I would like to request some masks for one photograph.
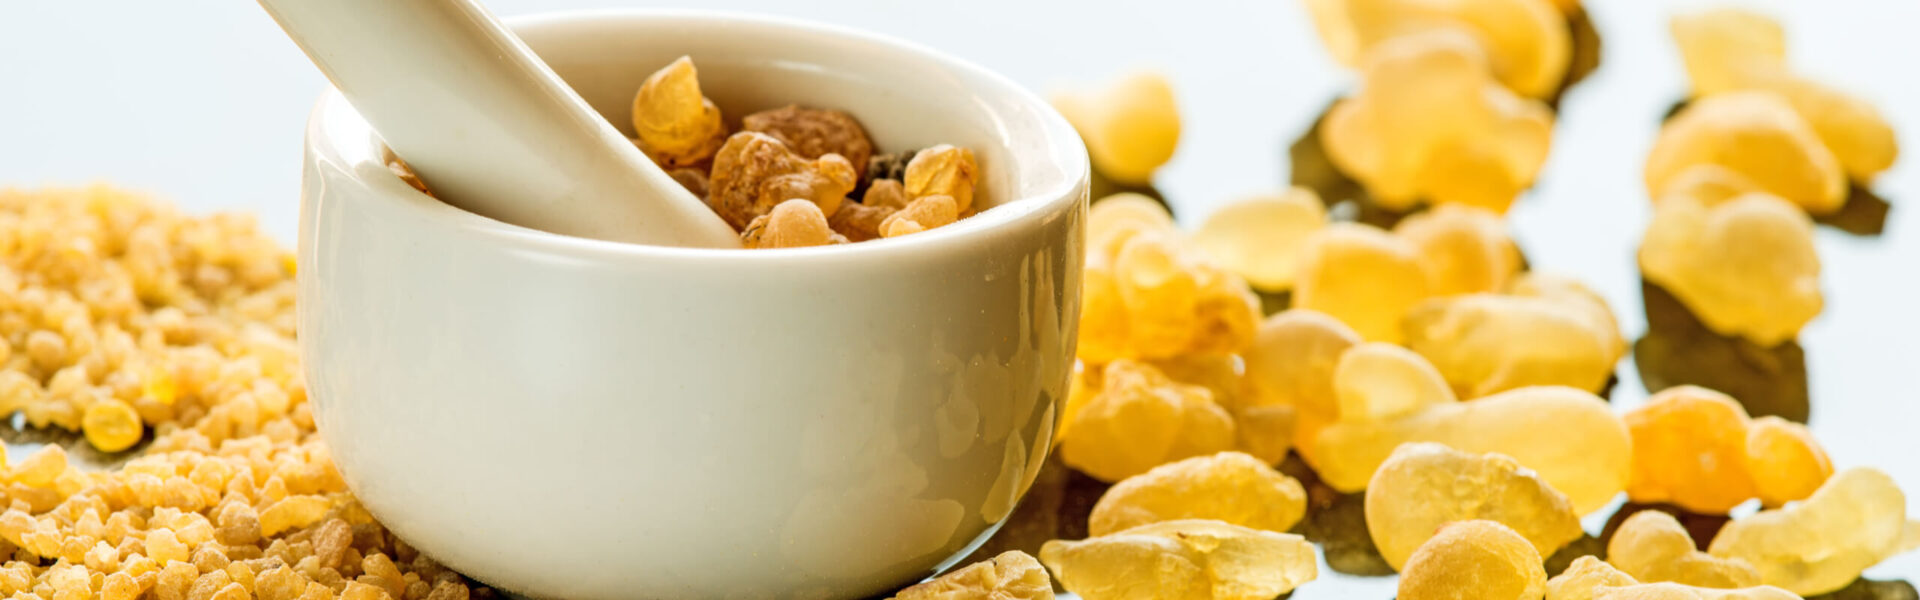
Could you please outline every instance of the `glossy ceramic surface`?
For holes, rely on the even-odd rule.
[[[517,20],[515,30],[597,109],[622,124],[629,97],[648,73],[684,53],[695,57],[708,95],[733,117],[790,102],[840,108],[858,116],[886,152],[945,142],[976,148],[983,172],[982,214],[928,233],[853,245],[772,251],[711,250],[638,246],[551,235],[466,213],[410,189],[382,166],[383,150],[366,126],[335,94],[322,99],[311,122],[299,244],[302,346],[318,421],[354,491],[393,531],[446,564],[493,585],[539,597],[854,597],[920,579],[994,530],[1031,482],[1049,447],[1057,404],[1064,398],[1077,313],[1087,167],[1077,136],[1045,103],[1002,78],[921,48],[845,30],[791,21],[700,13],[608,12]]]

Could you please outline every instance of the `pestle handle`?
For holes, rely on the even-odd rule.
[[[737,248],[741,244],[733,229],[638,150],[475,0],[258,0],[380,136],[445,202],[490,218],[555,233],[597,239],[667,246]]]

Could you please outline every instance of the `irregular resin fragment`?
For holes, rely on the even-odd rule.
[[[1190,458],[1162,465],[1122,481],[1106,491],[1092,509],[1088,525],[1090,535],[1099,536],[1150,523],[1186,519],[1210,519],[1250,528],[1285,533],[1305,515],[1306,495],[1301,483],[1256,458],[1239,452],[1224,452],[1213,455]]]
[[[1541,556],[1527,539],[1500,523],[1484,520],[1470,520],[1446,524],[1414,551],[1401,571],[1396,600],[1534,600],[1544,596],[1547,579]]]
[[[1369,53],[1364,68],[1364,81],[1359,91],[1329,109],[1320,138],[1335,166],[1362,183],[1380,205],[1391,210],[1405,210],[1422,200],[1435,204],[1462,203],[1504,213],[1520,192],[1530,186],[1545,160],[1552,135],[1553,114],[1543,103],[1509,93],[1488,76],[1486,61],[1473,38],[1456,29],[1447,28],[1390,38]]]
[[[1360,492],[1394,448],[1405,442],[1434,441],[1467,452],[1505,454],[1540,475],[1549,485],[1567,495],[1577,513],[1584,514],[1607,505],[1626,487],[1633,447],[1626,428],[1603,400],[1590,393],[1567,387],[1543,386],[1516,389],[1467,402],[1454,402],[1432,405],[1417,412],[1387,420],[1341,420],[1320,430],[1309,448],[1303,440],[1302,455],[1328,485],[1342,492]]]
[[[1690,385],[1666,389],[1624,415],[1635,442],[1634,476],[1628,490],[1630,498],[1640,502],[1672,502],[1695,512],[1720,514],[1756,495],[1769,507],[1809,497],[1832,473],[1831,461],[1804,426],[1771,416],[1749,421],[1743,406],[1723,393]]]
[[[955,199],[945,195],[932,195],[914,199],[903,208],[893,213],[881,221],[877,229],[881,236],[890,238],[920,232],[954,223],[959,219],[960,213]]]
[[[959,213],[968,214],[972,209],[979,168],[973,152],[968,149],[945,144],[941,144],[918,151],[909,162],[904,173],[904,190],[909,199],[919,199],[934,195],[951,196]]]
[[[893,597],[897,600],[1049,600],[1054,598],[1052,583],[1045,569],[1035,558],[1021,551],[1008,551],[990,559],[955,570],[932,580],[904,589]]]
[[[1171,84],[1162,74],[1145,71],[1125,75],[1102,89],[1085,92],[1056,93],[1051,102],[1075,128],[1086,143],[1089,158],[1094,168],[1116,182],[1135,185],[1148,183],[1156,170],[1173,156],[1180,136],[1181,121]]]
[[[1755,586],[1761,583],[1759,572],[1744,560],[1717,557],[1698,551],[1689,533],[1672,515],[1656,510],[1643,510],[1630,515],[1619,527],[1607,545],[1607,561],[1640,582],[1672,582],[1699,587],[1730,589]]]
[[[1505,455],[1465,453],[1439,444],[1420,442],[1400,445],[1374,475],[1369,484],[1365,502],[1366,523],[1372,540],[1387,563],[1399,570],[1411,554],[1444,525],[1458,521],[1484,519],[1505,525],[1528,540],[1541,556],[1548,556],[1582,535],[1579,520],[1566,496],[1553,489],[1536,474]]]
[[[1221,265],[1245,278],[1253,288],[1274,292],[1290,290],[1306,239],[1327,224],[1325,205],[1311,189],[1295,187],[1284,193],[1251,197],[1230,203],[1214,211],[1192,235],[1194,243]]]
[[[1339,319],[1367,340],[1397,343],[1401,338],[1400,321],[1409,309],[1429,296],[1425,272],[1416,250],[1409,243],[1378,228],[1362,224],[1343,223],[1332,225],[1310,237],[1301,256],[1292,301],[1295,308],[1314,310]]]
[[[1299,417],[1296,407],[1280,405],[1238,405],[1227,408],[1235,423],[1236,443],[1235,449],[1270,465],[1278,465],[1287,458],[1297,434]]]
[[[843,111],[806,108],[794,104],[783,107],[757,112],[746,116],[742,121],[743,130],[767,134],[779,140],[802,157],[816,159],[827,154],[836,154],[848,160],[856,170],[856,177],[863,177],[873,152],[872,144],[865,130],[855,118]]]
[[[1235,353],[1250,343],[1260,318],[1258,299],[1243,280],[1209,261],[1171,229],[1128,222],[1089,230],[1093,242],[1085,272],[1079,357],[1096,363],[1119,358],[1159,359],[1198,354],[1205,355]]]
[[[1907,527],[1906,498],[1890,476],[1874,468],[1856,467],[1835,473],[1823,486],[1802,502],[1781,509],[1767,510],[1728,523],[1716,536],[1707,550],[1712,556],[1743,559],[1759,570],[1762,582],[1803,595],[1823,594],[1845,587],[1866,569],[1903,550],[1903,538]]]
[[[1512,281],[1506,292],[1512,295],[1524,297],[1542,297],[1556,300],[1577,311],[1589,321],[1594,330],[1601,332],[1616,359],[1627,352],[1628,347],[1611,307],[1600,294],[1572,277],[1537,271],[1530,271],[1521,274]]]
[[[1298,419],[1296,407],[1266,401],[1256,397],[1243,374],[1239,357],[1227,354],[1196,354],[1176,358],[1156,360],[1149,363],[1176,381],[1203,386],[1211,392],[1214,401],[1228,412],[1233,422],[1236,441],[1233,449],[1251,456],[1269,465],[1277,465],[1285,459],[1291,449]]]
[[[737,229],[743,229],[755,218],[771,211],[774,206],[791,199],[804,199],[814,202],[825,216],[832,216],[858,181],[850,162],[836,154],[829,154],[813,160],[802,158],[774,137],[755,132],[740,132],[728,138],[715,155],[710,185],[709,206]]]
[[[1824,301],[1819,287],[1820,261],[1814,246],[1812,221],[1793,205],[1766,193],[1750,193],[1711,207],[1686,196],[1671,196],[1658,204],[1638,252],[1643,277],[1669,291],[1709,328],[1722,335],[1744,337],[1767,348],[1795,338],[1800,330],[1823,310]]]
[[[1384,420],[1418,412],[1431,406],[1457,402],[1456,398],[1442,377],[1427,360],[1404,348],[1381,342],[1368,342],[1354,346],[1341,355],[1333,373],[1333,386],[1340,419],[1344,421]]]
[[[1251,339],[1260,317],[1257,300],[1243,280],[1211,263],[1173,236],[1148,234],[1134,237],[1115,258],[1113,267],[1118,290],[1133,319],[1134,347],[1141,356],[1155,357],[1234,352],[1244,347]]]
[[[755,218],[742,233],[742,244],[748,248],[787,248],[815,246],[847,242],[846,238],[837,234],[831,229],[827,218],[813,202],[803,199],[792,199],[775,206],[768,214]]]
[[[1548,581],[1545,600],[1593,600],[1597,598],[1610,598],[1616,600],[1801,600],[1801,597],[1786,590],[1770,586],[1756,586],[1737,589],[1721,589],[1689,586],[1670,582],[1644,584],[1594,556],[1583,556],[1576,559],[1564,572]]]
[[[632,103],[632,119],[641,149],[652,159],[667,167],[681,167],[695,164],[712,157],[727,139],[727,132],[719,108],[702,95],[697,77],[697,71],[690,58],[683,56],[651,75],[643,82]]]
[[[1516,93],[1533,97],[1547,97],[1558,88],[1569,66],[1573,45],[1564,18],[1554,4],[1546,0],[1305,0],[1321,36],[1336,60],[1349,66],[1359,66],[1384,41],[1436,28],[1462,28],[1483,49],[1497,78]]]
[[[1149,197],[1137,193],[1125,192],[1101,198],[1092,203],[1087,217],[1088,262],[1108,262],[1119,253],[1121,247],[1133,236],[1146,231],[1174,231],[1175,227],[1171,216],[1163,205]]]
[[[1259,327],[1253,343],[1244,353],[1245,379],[1251,391],[1249,404],[1293,406],[1302,416],[1325,424],[1338,416],[1338,406],[1333,387],[1333,374],[1341,356],[1351,347],[1361,342],[1360,336],[1339,320],[1318,311],[1296,308],[1280,312],[1266,318]]]
[[[1545,600],[1592,600],[1597,588],[1633,585],[1639,582],[1632,577],[1620,571],[1608,563],[1594,556],[1589,555],[1576,558],[1562,573],[1551,578],[1547,582]]]
[[[832,230],[851,242],[867,241],[881,237],[880,225],[904,206],[879,206],[865,203],[843,202],[840,208],[829,219],[829,225]],[[877,184],[868,190],[866,202],[873,202],[873,191],[882,187]],[[896,183],[890,187],[899,188]]]
[[[1812,126],[1816,134],[1852,178],[1867,182],[1894,162],[1898,153],[1897,139],[1891,125],[1876,107],[1863,99],[1794,73],[1786,64],[1784,32],[1778,23],[1765,15],[1737,8],[1724,7],[1677,15],[1671,20],[1671,30],[1693,84],[1695,97],[1742,89],[1761,90],[1779,95]]]
[[[1190,354],[1188,355],[1150,361],[1147,363],[1175,381],[1205,387],[1210,392],[1215,403],[1230,409],[1241,405],[1244,385],[1237,358],[1229,354]]]
[[[1627,489],[1631,500],[1644,503],[1668,502],[1699,513],[1722,514],[1756,495],[1746,458],[1747,415],[1743,407],[1725,394],[1695,386],[1679,386],[1656,393],[1642,405],[1626,412],[1623,418],[1633,438],[1633,470]]]
[[[1775,507],[1810,496],[1831,476],[1833,469],[1830,459],[1805,426],[1774,416],[1763,416],[1749,422],[1746,443],[1747,469],[1753,477],[1756,491],[1765,506]]]
[[[128,403],[115,399],[107,399],[96,403],[86,409],[83,418],[83,430],[86,438],[95,448],[104,452],[118,452],[129,448],[139,441],[144,433],[144,424],[135,410]]]
[[[1087,600],[1269,600],[1317,577],[1316,557],[1311,544],[1300,536],[1253,529],[1212,520],[1178,520],[1154,523],[1080,541],[1052,540],[1042,546],[1040,557],[1065,589]]]
[[[1846,179],[1835,156],[1822,143],[1809,123],[1778,95],[1756,91],[1739,91],[1707,97],[1693,102],[1663,126],[1645,162],[1645,182],[1649,194],[1657,195],[1665,189],[1670,180],[1692,166],[1704,164],[1720,165],[1746,178],[1766,192],[1787,200],[1813,214],[1827,214],[1839,209],[1846,197]]]
[[[1175,382],[1150,365],[1129,360],[1118,360],[1104,366],[1101,389],[1072,418],[1074,423],[1060,441],[1062,459],[1070,466],[1104,481],[1119,481],[1171,461],[1229,450],[1235,443],[1234,425],[1229,414],[1212,400],[1212,395],[1205,387]]]
[[[1427,274],[1428,291],[1436,297],[1503,290],[1520,268],[1520,255],[1500,215],[1479,207],[1447,204],[1408,217],[1395,226],[1393,233],[1411,243],[1416,250]]]
[[[1562,296],[1529,296],[1482,293],[1428,300],[1409,311],[1403,324],[1406,346],[1430,360],[1461,397],[1474,398],[1511,389],[1541,385],[1563,385],[1597,393],[1604,386],[1625,347],[1606,307],[1581,299]]]
[[[1662,189],[1649,197],[1656,203],[1670,197],[1683,197],[1699,202],[1702,206],[1712,207],[1746,194],[1764,191],[1750,179],[1724,166],[1703,163],[1686,168],[1667,180]]]
[[[1774,73],[1755,79],[1750,86],[1754,89],[1774,93],[1785,99],[1807,122],[1850,177],[1856,181],[1870,182],[1881,172],[1891,167],[1898,157],[1898,140],[1891,123],[1876,107],[1865,99],[1809,79],[1789,73]]]
[[[1677,14],[1669,21],[1669,29],[1680,51],[1681,58],[1691,82],[1693,97],[1701,97],[1744,88],[1748,82],[1761,73],[1784,69],[1786,58],[1785,34],[1779,24],[1766,16],[1747,10],[1729,7],[1718,7],[1705,10]]]

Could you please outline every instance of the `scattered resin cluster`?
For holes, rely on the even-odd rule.
[[[1638,406],[1612,407],[1604,397],[1629,346],[1610,301],[1579,278],[1527,260],[1504,215],[1544,166],[1556,117],[1550,105],[1572,77],[1570,41],[1585,10],[1572,0],[1304,0],[1330,55],[1358,72],[1355,88],[1331,106],[1313,134],[1343,184],[1243,194],[1181,228],[1145,184],[1175,153],[1181,124],[1169,81],[1148,71],[1054,100],[1088,143],[1094,169],[1122,190],[1092,203],[1077,369],[1057,434],[1063,464],[1110,486],[1090,508],[1085,529],[1064,525],[1039,553],[1057,583],[1084,598],[1268,598],[1311,583],[1313,559],[1288,532],[1327,536],[1328,521],[1363,523],[1367,539],[1336,552],[1326,538],[1328,563],[1399,575],[1399,599],[1783,599],[1837,591],[1889,556],[1920,546],[1920,530],[1895,483],[1872,469],[1840,470],[1804,425],[1775,416],[1750,417],[1737,399],[1703,387],[1671,387]],[[1712,10],[1675,16],[1671,27],[1694,86],[1689,102],[1661,127],[1643,168],[1653,213],[1637,256],[1644,280],[1671,293],[1711,331],[1762,350],[1792,342],[1823,308],[1812,218],[1838,210],[1851,187],[1869,184],[1897,155],[1890,127],[1872,106],[1789,69],[1780,25],[1751,12]],[[1698,541],[1666,509],[1722,517],[1751,502],[1763,508]],[[1606,531],[1586,531],[1582,520],[1621,501],[1633,502]]]
[[[683,57],[647,78],[632,101],[636,145],[742,234],[743,244],[750,248],[787,248],[854,242],[905,235],[951,224],[973,212],[979,165],[970,149],[943,144],[899,155],[879,154],[859,121],[845,112],[792,105],[745,115],[739,130],[731,133],[717,105],[702,95],[693,60]]]
[[[1360,89],[1333,107],[1319,136],[1339,169],[1360,182],[1382,207],[1403,211],[1420,203],[1473,205],[1503,214],[1538,175],[1550,147],[1555,113],[1541,100],[1558,92],[1567,76],[1572,49],[1568,23],[1559,6],[1544,0],[1305,0],[1328,51],[1340,62],[1361,72]]]
[[[1640,249],[1640,264],[1648,280],[1666,287],[1714,331],[1771,347],[1793,339],[1824,307],[1810,216],[1830,215],[1845,205],[1850,186],[1865,186],[1895,161],[1899,148],[1890,122],[1867,100],[1805,77],[1787,65],[1785,33],[1778,23],[1763,15],[1730,7],[1677,15],[1670,28],[1693,85],[1691,103],[1664,126],[1646,160],[1644,179],[1657,210]]]
[[[1679,386],[1655,394],[1646,402],[1623,415],[1634,438],[1633,472],[1626,492],[1636,502],[1668,502],[1698,513],[1722,514],[1756,496],[1772,507],[1808,497],[1824,483],[1834,470],[1826,453],[1804,426],[1775,417],[1750,419],[1741,404],[1725,394],[1694,386]]]

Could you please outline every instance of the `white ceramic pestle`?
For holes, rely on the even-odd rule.
[[[718,216],[653,163],[573,91],[514,35],[474,0],[258,0],[382,138],[446,203],[505,222],[565,235],[663,246],[739,248],[738,235]]]

